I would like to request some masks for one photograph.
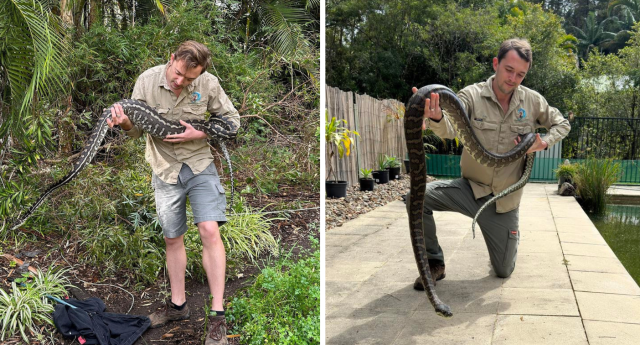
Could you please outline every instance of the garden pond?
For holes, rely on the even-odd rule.
[[[592,221],[610,247],[635,281],[640,285],[640,205],[629,205],[607,204],[605,215],[598,217],[589,215]]]

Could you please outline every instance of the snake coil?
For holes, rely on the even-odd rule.
[[[435,93],[440,96],[440,106],[446,113],[464,147],[474,159],[485,166],[498,168],[506,166],[515,162],[527,155],[527,165],[529,169],[517,183],[507,189],[510,193],[524,186],[526,180],[522,183],[525,176],[527,180],[533,163],[533,154],[527,154],[527,150],[535,143],[536,135],[530,132],[523,137],[519,144],[505,154],[497,154],[487,151],[482,145],[472,129],[469,117],[457,95],[450,89],[442,85],[432,84],[421,88],[407,101],[404,122],[405,138],[410,161],[410,185],[409,214],[410,234],[414,255],[427,297],[438,315],[449,318],[453,316],[450,307],[441,301],[436,293],[433,279],[428,262],[423,230],[422,216],[427,179],[425,153],[422,137],[422,127],[425,103],[426,98]],[[490,202],[497,200],[497,195]],[[484,206],[478,213],[482,212]]]
[[[109,128],[106,120],[111,116],[111,106],[102,113],[87,143],[81,152],[80,157],[75,163],[70,173],[50,186],[27,211],[23,216],[18,217],[10,229],[15,230],[24,223],[52,192],[68,183],[80,173],[94,158]],[[133,123],[145,132],[155,137],[162,139],[169,135],[181,134],[186,129],[178,122],[165,119],[158,114],[155,109],[141,101],[130,99],[124,99],[118,102],[122,105],[124,112]],[[234,198],[233,173],[228,153],[222,140],[234,139],[237,127],[234,123],[227,119],[215,116],[211,116],[210,120],[189,120],[185,121],[198,130],[205,132],[209,137],[219,140],[230,170],[231,186],[231,206]]]

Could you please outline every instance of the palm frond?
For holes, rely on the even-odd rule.
[[[1,21],[0,27],[4,28],[5,37],[0,54],[0,66],[6,75],[9,93],[3,92],[3,102],[9,103],[9,113],[0,127],[0,137],[4,136],[9,130],[18,128],[22,119],[30,113],[33,100],[36,95],[50,97],[66,87],[68,65],[66,59],[68,55],[68,49],[62,36],[62,26],[57,16],[52,14],[49,7],[39,1],[17,0],[3,0],[3,8],[6,12]]]
[[[303,39],[302,26],[311,20],[307,12],[304,8],[296,7],[296,2],[289,0],[272,0],[262,3],[258,10],[265,29],[271,33],[271,41],[276,51],[280,54],[286,55],[292,53],[298,45],[298,40]]]

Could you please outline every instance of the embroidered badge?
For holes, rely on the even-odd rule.
[[[201,98],[201,94],[199,92],[195,91],[191,94],[191,98],[190,103],[197,103]]]
[[[518,116],[517,121],[523,121],[526,117],[526,110],[522,108],[520,108],[517,110]]]

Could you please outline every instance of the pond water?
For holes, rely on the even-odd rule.
[[[608,204],[606,208],[606,212],[605,216],[599,217],[589,216],[594,224],[615,254],[636,282],[640,285],[640,205],[626,205]]]

